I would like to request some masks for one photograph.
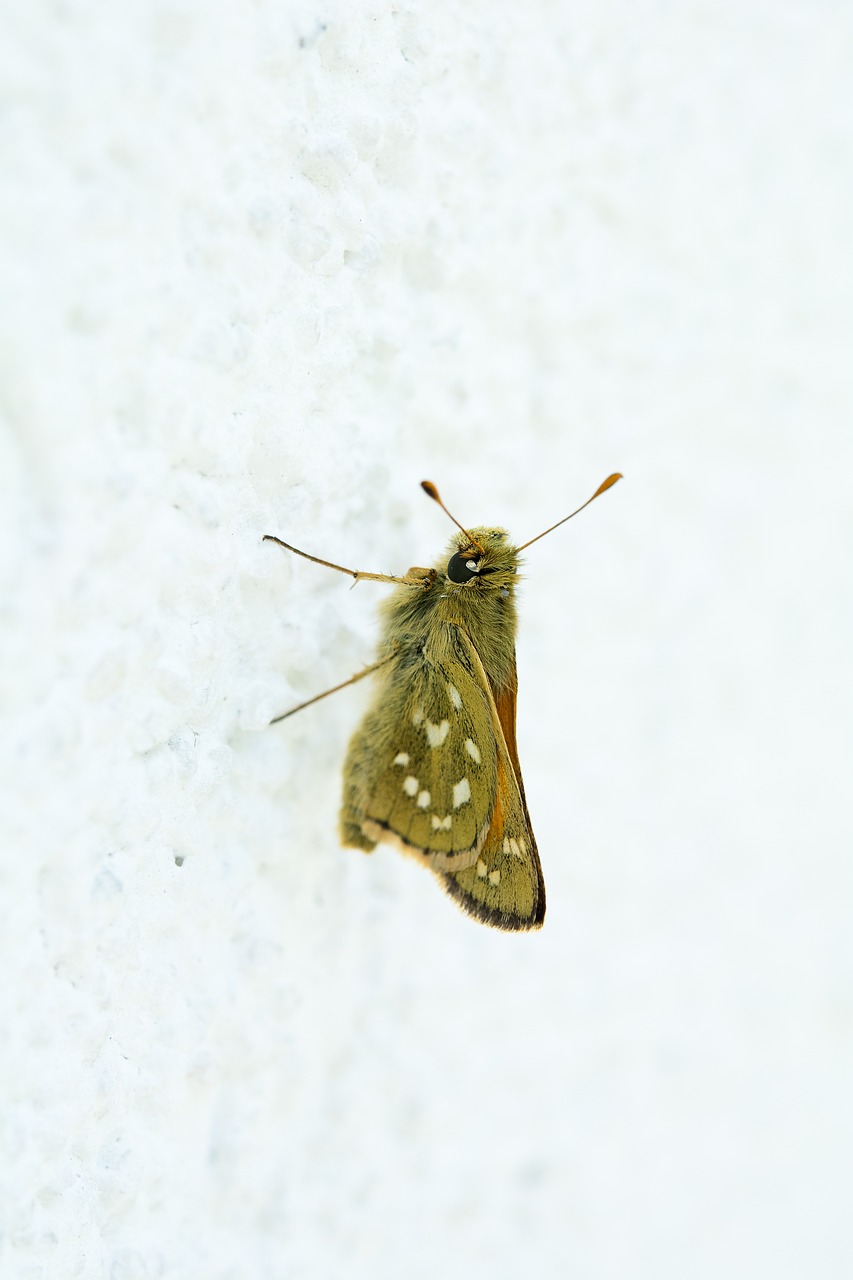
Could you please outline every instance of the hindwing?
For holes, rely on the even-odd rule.
[[[345,835],[354,822],[370,842],[390,841],[436,870],[464,868],[475,862],[487,834],[494,809],[497,786],[497,753],[487,695],[475,667],[460,647],[455,626],[448,626],[440,656],[402,654],[377,692],[377,703],[353,738],[344,774],[349,779],[341,822]]]
[[[510,930],[539,928],[545,915],[545,888],[526,805],[515,739],[516,683],[514,666],[510,680],[496,695],[468,633],[461,626],[448,623],[443,645],[430,655],[402,652],[386,670],[373,706],[352,739],[344,772],[346,783],[341,822],[343,842],[370,850],[379,842],[389,842],[427,864],[465,911],[493,926]]]

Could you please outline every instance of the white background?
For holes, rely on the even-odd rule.
[[[396,3],[11,2],[3,33],[0,405],[2,683],[0,1265],[3,1277],[197,1280],[568,1276],[581,1280],[848,1277],[853,1269],[853,946],[851,942],[851,463],[853,10],[827,0]],[[431,477],[462,522],[505,524],[521,542],[577,505],[615,468],[626,480],[529,554],[521,606],[519,747],[550,898],[545,930],[531,936],[494,933],[462,916],[426,871],[384,848],[369,859],[336,843],[340,761],[368,692],[357,686],[271,730],[269,718],[371,660],[378,586],[358,586],[260,541],[266,531],[354,567],[395,572],[435,560],[452,529],[417,484]]]

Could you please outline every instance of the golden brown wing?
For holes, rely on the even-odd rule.
[[[486,836],[475,863],[464,869],[440,872],[440,876],[447,890],[468,913],[491,926],[508,930],[541,928],[545,912],[545,888],[539,858],[526,804],[516,742],[517,679],[514,664],[510,681],[498,692],[493,689],[469,636],[459,627],[459,641],[486,691],[496,740],[497,774],[495,802]]]

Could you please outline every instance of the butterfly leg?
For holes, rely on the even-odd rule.
[[[370,665],[352,677],[292,708],[271,720],[269,724],[275,724],[291,716],[297,712],[323,699],[340,690],[361,680],[389,663],[395,655],[391,654]]]
[[[413,567],[402,577],[353,570],[311,555],[285,542],[274,535],[264,535],[262,540],[269,540],[294,553],[310,561],[346,574],[356,581],[373,581],[417,587],[425,589],[432,585],[436,575],[435,569]]]

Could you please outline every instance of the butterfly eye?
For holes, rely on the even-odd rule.
[[[458,584],[466,582],[479,573],[479,563],[468,554],[457,552],[450,559],[447,566],[447,575],[450,581]]]

